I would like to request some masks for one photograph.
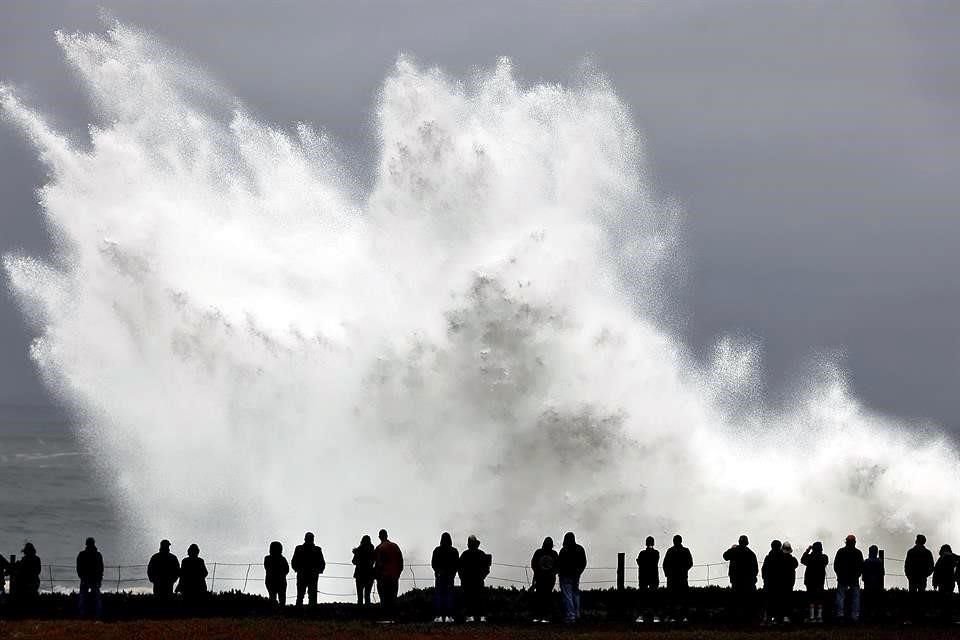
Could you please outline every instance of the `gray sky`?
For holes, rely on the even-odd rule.
[[[451,2],[250,2],[242,0],[5,0],[0,7],[0,80],[13,83],[66,130],[80,137],[93,116],[78,83],[60,57],[52,30],[103,30],[98,9],[153,32],[200,64],[267,121],[283,125],[304,119],[329,129],[361,162],[372,160],[370,121],[376,90],[401,50],[459,75],[507,54],[526,80],[566,81],[587,54],[607,73],[646,134],[653,171],[662,192],[686,203],[685,246],[689,271],[672,317],[691,350],[702,354],[724,331],[743,334],[762,341],[770,395],[776,397],[815,352],[842,350],[855,392],[870,406],[897,416],[932,419],[960,433],[960,279],[960,8],[958,2],[681,2]],[[12,127],[0,125],[0,252],[18,249],[41,255],[49,248],[33,193],[44,177],[34,155]],[[0,296],[0,403],[48,403],[26,354],[31,334],[7,292]]]

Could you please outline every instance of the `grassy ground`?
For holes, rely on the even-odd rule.
[[[302,639],[310,638],[333,639],[419,640],[428,638],[438,640],[541,640],[554,638],[615,640],[645,636],[665,640],[728,640],[745,637],[755,640],[923,640],[958,637],[957,628],[851,627],[788,628],[783,630],[711,628],[640,630],[626,626],[580,627],[517,625],[470,625],[438,626],[423,624],[384,625],[375,623],[294,620],[282,618],[228,619],[208,619],[157,620],[96,623],[77,621],[0,621],[0,638],[59,640],[88,638],[149,640],[164,638],[183,640],[194,638],[244,640],[257,638]]]

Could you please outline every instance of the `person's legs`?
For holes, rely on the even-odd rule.
[[[575,619],[579,621],[581,614],[581,594],[579,586],[579,578],[572,579],[573,583],[573,598]]]
[[[371,578],[366,580],[364,587],[364,605],[371,605],[371,597],[373,585],[373,579]]]
[[[363,600],[364,580],[359,577],[355,577],[355,585],[357,596],[357,605],[363,605]]]
[[[308,584],[308,596],[310,605],[316,605],[318,600],[318,583],[319,575],[314,575],[316,576],[312,576]]]
[[[845,586],[838,583],[836,588],[835,607],[835,621],[842,621],[845,616]]]
[[[305,593],[307,588],[307,581],[305,577],[298,573],[297,578],[296,589],[297,587],[296,606],[298,607],[302,607]]]
[[[562,599],[564,622],[573,622],[575,619],[574,587],[573,582],[569,577],[561,577],[559,582]]]
[[[538,582],[535,588],[535,599],[536,603],[535,612],[539,620],[548,620],[552,619],[552,610],[551,601],[554,583]]]
[[[850,619],[855,622],[859,621],[860,615],[860,603],[861,591],[859,582],[855,582],[849,587],[850,599]]]
[[[89,585],[82,581],[81,582],[78,595],[78,603],[79,613],[82,619],[88,615]]]

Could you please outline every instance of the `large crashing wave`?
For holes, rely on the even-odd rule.
[[[50,171],[39,198],[57,250],[49,261],[7,254],[5,265],[13,290],[38,324],[32,355],[54,390],[74,408],[109,484],[137,530],[150,532],[131,546],[139,554],[161,536],[200,543],[215,558],[255,559],[275,537],[291,544],[311,528],[333,558],[344,557],[360,535],[386,526],[412,557],[424,558],[443,529],[462,539],[475,532],[498,558],[522,561],[543,536],[577,530],[595,564],[609,564],[615,551],[637,549],[643,536],[684,533],[698,561],[714,560],[739,533],[838,544],[848,531],[899,550],[919,528],[937,542],[959,531],[958,456],[944,438],[917,435],[861,408],[835,370],[811,380],[790,410],[769,410],[758,399],[756,354],[734,340],[720,340],[713,367],[698,367],[652,311],[670,294],[665,275],[675,268],[674,208],[656,198],[644,173],[642,144],[626,107],[606,82],[589,73],[574,87],[521,84],[506,60],[462,83],[402,57],[382,87],[375,125],[381,151],[371,189],[350,175],[328,137],[304,125],[293,133],[270,127],[224,98],[205,76],[136,30],[117,25],[105,35],[58,35],[62,48],[92,94],[101,117],[82,146],[55,132],[8,87],[0,89],[3,111],[28,134]]]

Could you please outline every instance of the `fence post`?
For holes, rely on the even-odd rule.
[[[117,567],[117,575],[116,592],[119,593],[121,584],[121,567],[119,564]]]
[[[213,563],[213,571],[211,577],[211,592],[215,591],[215,576],[216,574],[217,562]]]
[[[48,571],[50,586],[50,588],[51,594],[54,590],[54,585],[53,570],[52,565],[48,565]]]
[[[252,564],[248,564],[244,581],[243,592],[246,593],[249,575],[251,568]]]
[[[624,589],[625,575],[625,553],[620,551],[617,555],[617,591],[621,593]]]
[[[708,563],[706,566],[706,583],[708,587],[710,584],[710,569],[711,565]]]

